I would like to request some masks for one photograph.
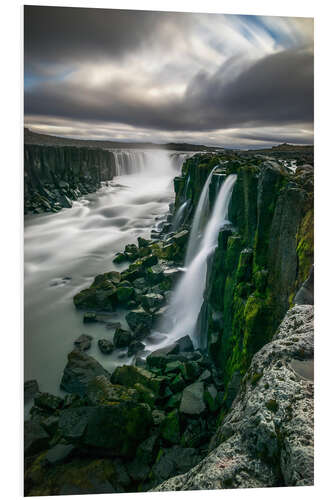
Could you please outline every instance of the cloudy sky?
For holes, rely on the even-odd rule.
[[[26,6],[24,14],[25,125],[37,132],[84,139],[104,139],[124,141],[187,142],[234,147],[266,147],[283,142],[306,144],[313,143],[313,19],[300,18],[178,13]]]

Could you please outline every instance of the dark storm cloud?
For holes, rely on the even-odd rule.
[[[313,118],[313,55],[309,52],[301,50],[289,50],[262,58],[233,79],[224,80],[225,63],[212,77],[201,70],[190,83],[184,95],[180,97],[153,99],[122,81],[115,81],[99,90],[97,99],[95,89],[80,89],[80,85],[70,81],[61,85],[57,82],[31,89],[26,96],[26,114],[50,115],[81,120],[97,120],[123,123],[134,126],[149,127],[162,130],[175,130],[204,131],[243,125],[269,125],[283,123],[311,122]]]
[[[25,63],[27,71],[39,73],[47,72],[53,64],[59,65],[74,64],[79,62],[100,59],[120,59],[131,51],[136,51],[145,46],[149,46],[152,42],[156,43],[163,42],[163,30],[173,27],[173,37],[185,30],[190,18],[181,14],[122,10],[85,8],[25,6],[24,11],[24,41]],[[165,44],[172,42],[170,38],[164,40]]]
[[[257,141],[256,136],[264,142],[284,137],[284,130],[292,137],[302,139],[294,127],[304,131],[307,142],[313,121],[313,27],[311,19],[212,15],[119,10],[27,6],[25,10],[25,119],[36,130],[67,135],[80,135],[87,139],[89,134],[111,139],[116,136],[133,139],[134,129],[139,136],[170,140],[180,137],[210,143],[222,140]]]

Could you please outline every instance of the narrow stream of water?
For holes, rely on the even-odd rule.
[[[173,186],[173,177],[179,174],[181,166],[186,154],[177,154],[164,151],[145,152],[144,162],[140,153],[140,170],[133,168],[134,174],[115,177],[108,185],[103,187],[97,192],[77,201],[71,209],[63,209],[60,213],[28,216],[25,220],[25,315],[24,321],[25,335],[25,380],[38,379],[41,390],[56,394],[60,393],[59,385],[68,353],[73,349],[73,342],[80,334],[85,333],[93,336],[94,340],[89,353],[102,363],[105,368],[110,370],[119,362],[119,353],[106,356],[101,353],[97,346],[97,340],[101,338],[111,339],[111,331],[106,329],[105,324],[100,323],[85,325],[82,321],[82,313],[75,310],[72,298],[80,290],[89,286],[96,275],[113,269],[122,270],[125,266],[116,265],[112,262],[116,252],[121,251],[127,243],[136,243],[138,235],[149,238],[151,229],[156,222],[156,218],[163,217],[174,197]],[[115,314],[112,319],[123,321],[122,317]],[[132,361],[126,356],[120,361],[124,363]]]

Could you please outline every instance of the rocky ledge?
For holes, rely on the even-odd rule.
[[[314,463],[313,438],[313,305],[298,305],[289,310],[272,341],[263,347],[253,358],[249,369],[244,377],[238,394],[229,412],[222,421],[210,444],[211,453],[195,467],[185,474],[176,476],[157,487],[154,491],[263,487],[272,486],[301,486],[313,484],[313,467]]]

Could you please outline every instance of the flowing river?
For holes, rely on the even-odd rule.
[[[110,370],[120,362],[119,354],[103,355],[97,347],[97,340],[101,338],[110,339],[110,332],[103,323],[85,325],[82,321],[82,312],[76,311],[72,299],[77,292],[89,286],[95,276],[113,269],[120,271],[125,267],[113,264],[114,255],[127,244],[136,242],[138,236],[149,238],[152,227],[165,216],[174,197],[173,178],[180,173],[182,163],[188,154],[163,151],[126,152],[126,175],[120,175],[97,191],[74,203],[72,208],[64,209],[57,213],[27,216],[25,220],[25,263],[24,324],[25,380],[37,379],[41,390],[60,395],[59,385],[68,354],[73,348],[73,342],[82,332],[91,335],[95,338],[89,353]],[[125,322],[120,313],[113,315],[112,320]],[[121,359],[122,363],[131,362],[127,356]]]

